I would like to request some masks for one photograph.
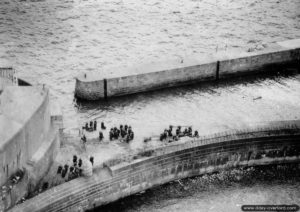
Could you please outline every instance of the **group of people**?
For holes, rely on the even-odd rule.
[[[73,157],[73,164],[74,165],[70,166],[67,164],[66,164],[63,166],[58,166],[57,174],[60,174],[62,178],[65,178],[68,174],[67,181],[69,181],[78,177],[82,176],[83,167],[82,169],[83,162],[81,158],[78,158],[75,154]],[[92,165],[94,164],[94,157],[92,156],[90,156],[89,159]]]
[[[67,181],[71,180],[81,176],[82,174],[82,159],[78,159],[76,155],[74,155],[73,158],[73,166],[68,167],[70,166],[67,164],[66,164],[63,166],[58,166],[57,174],[60,174],[62,178],[65,178],[68,173]]]
[[[110,141],[120,139],[118,140],[123,140],[127,142],[127,143],[132,140],[134,139],[134,133],[130,125],[120,125],[120,127],[119,128],[115,127],[110,129],[109,133],[109,137]],[[88,122],[81,128],[89,132],[96,131],[97,129],[97,121],[90,121],[89,125]],[[102,131],[99,131],[99,141],[101,141],[104,139],[104,135]],[[87,141],[87,139],[84,133],[83,133],[81,137],[81,139],[85,144]],[[105,131],[106,127],[102,121],[101,123],[101,129]]]
[[[167,140],[168,137],[169,139],[169,141],[176,141],[180,138],[179,137],[189,136],[190,137],[199,137],[199,134],[197,130],[195,131],[193,136],[193,131],[191,126],[187,127],[182,131],[181,126],[178,126],[174,134],[173,133],[173,126],[171,125],[170,124],[169,129],[165,129],[163,133],[160,136],[160,141]]]
[[[90,121],[90,123],[86,122],[85,126],[82,127],[82,129],[87,131],[90,132],[97,131],[97,122],[96,120],[94,121]],[[81,137],[81,141],[82,139],[83,143],[86,143],[87,141],[87,139],[84,133],[83,133]],[[104,138],[104,136],[102,132],[102,131],[99,131],[99,139],[101,142]],[[101,122],[101,129],[104,130],[106,129],[106,125],[105,127],[104,122]]]
[[[82,129],[87,131],[92,132],[97,130],[97,121],[95,120],[93,121],[88,122],[90,123],[86,122],[85,124],[86,125],[82,127]],[[106,129],[106,125],[105,127],[104,122],[101,122],[101,129],[104,130]]]
[[[120,125],[120,126],[119,130],[117,127],[111,128],[109,134],[109,138],[110,140],[121,139],[121,140],[124,139],[127,143],[132,140],[134,139],[134,133],[131,127],[132,126],[124,125],[126,126]]]

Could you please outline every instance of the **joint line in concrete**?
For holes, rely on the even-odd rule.
[[[107,80],[105,77],[103,81],[104,81],[104,98],[107,99]]]
[[[219,80],[219,73],[220,65],[220,61],[218,60],[216,64],[216,80]]]

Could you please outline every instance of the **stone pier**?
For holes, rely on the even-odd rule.
[[[240,52],[229,50],[225,52],[221,52],[215,55],[208,55],[204,57],[192,56],[184,59],[180,62],[176,61],[166,61],[159,63],[142,65],[131,68],[119,68],[115,70],[104,71],[100,70],[98,74],[90,74],[84,73],[76,78],[75,96],[81,99],[91,100],[104,99],[110,97],[119,96],[164,88],[196,83],[200,83],[204,81],[212,81],[234,76],[239,76],[257,74],[264,72],[275,72],[288,64],[293,64],[299,67],[300,55],[300,39],[296,39],[275,43],[262,50],[253,52]]]

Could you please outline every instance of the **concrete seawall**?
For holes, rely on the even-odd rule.
[[[50,108],[49,90],[45,88],[33,87],[30,86],[26,87],[11,86],[5,88],[0,97],[1,102],[0,107],[1,112],[0,117],[0,139],[0,166],[2,171],[0,173],[0,185],[7,185],[11,182],[10,179],[21,169],[25,176],[17,183],[13,184],[9,190],[5,191],[0,189],[0,210],[9,208],[13,205],[21,198],[33,190],[40,180],[45,174],[49,168],[58,151],[60,144],[59,133],[58,128],[52,120]]]
[[[1,165],[5,171],[2,176],[2,171],[0,177],[1,181],[0,182],[2,184],[7,180],[9,176],[25,165],[26,161],[28,161],[40,145],[49,129],[50,125],[49,100],[49,96],[48,91],[40,91],[40,95],[38,89],[30,87],[26,88],[28,89],[11,87],[10,88],[6,88],[1,97],[2,103],[1,108],[4,113],[1,117],[3,119],[0,124],[3,124],[3,135],[1,132],[1,137],[3,140],[0,151]],[[26,95],[31,98],[32,103],[26,102],[18,99]],[[17,101],[9,102],[16,97]],[[23,110],[18,109],[20,106],[24,106]],[[28,111],[28,115],[22,111]]]
[[[299,68],[300,54],[300,39],[279,42],[263,50],[255,52],[244,52],[228,51],[214,55],[210,55],[200,58],[186,58],[180,64],[173,61],[166,61],[161,63],[139,66],[129,69],[128,68],[118,71],[118,74],[112,73],[110,74],[102,73],[102,76],[91,74],[82,75],[76,78],[75,92],[75,96],[82,99],[93,100],[115,96],[119,96],[141,92],[199,82],[216,80],[232,76],[239,76],[248,74],[259,73],[265,71],[273,71],[277,70],[282,66],[288,64],[296,64]]]
[[[26,212],[45,211],[82,211],[114,201],[118,199],[173,180],[194,176],[239,166],[247,166],[288,163],[300,163],[300,121],[287,121],[285,122],[273,122],[261,127],[232,131],[218,133],[196,139],[192,139],[184,143],[173,143],[165,147],[161,147],[157,149],[149,149],[128,161],[95,169],[92,177],[88,178],[79,178],[50,189],[20,205],[15,206],[11,211],[22,211]]]

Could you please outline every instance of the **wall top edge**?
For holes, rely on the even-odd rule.
[[[218,61],[223,61],[236,59],[249,57],[263,55],[273,53],[290,51],[298,49],[300,52],[300,39],[295,39],[293,40],[288,40],[269,44],[269,46],[264,49],[256,51],[250,52],[243,51],[231,49],[227,51],[220,51],[214,54],[198,54],[188,55],[184,58],[173,59],[145,64],[138,64],[132,67],[125,66],[123,67],[112,67],[87,73],[83,73],[75,78],[80,82],[87,83],[91,83],[104,80],[102,79],[116,79],[124,77],[146,74],[154,73],[185,68],[196,66],[214,65]]]
[[[278,42],[277,43],[278,45],[285,48],[290,49],[295,49],[300,48],[300,38],[298,39],[289,40]]]

